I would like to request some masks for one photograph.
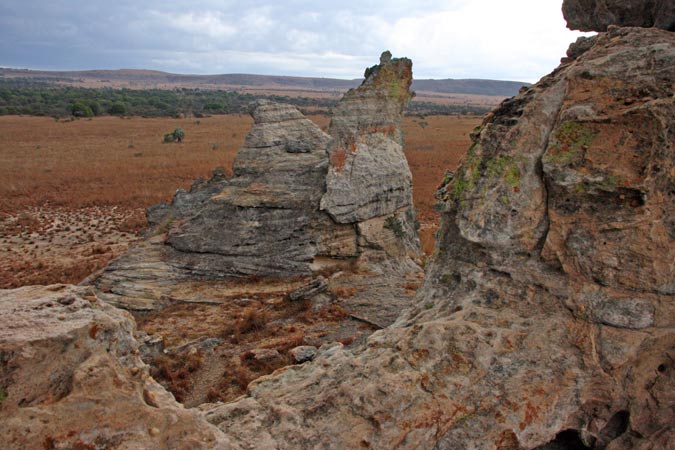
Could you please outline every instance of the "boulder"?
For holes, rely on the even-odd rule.
[[[299,346],[290,350],[289,353],[295,362],[299,364],[309,361],[313,360],[317,352],[317,348],[314,346]]]
[[[199,411],[185,409],[162,387],[149,376],[148,369],[138,355],[138,344],[133,337],[135,323],[129,313],[119,310],[100,301],[90,289],[61,285],[43,287],[36,286],[0,291],[0,317],[3,325],[0,332],[0,449],[17,449],[118,448],[123,449],[154,448],[184,448],[201,449],[228,448],[229,444],[223,433],[206,422]]]
[[[562,10],[569,28],[577,30],[605,32],[609,26],[614,25],[621,27],[656,27],[675,32],[675,2],[671,0],[655,0],[651,1],[639,0],[564,0]]]

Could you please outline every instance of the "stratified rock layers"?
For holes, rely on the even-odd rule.
[[[391,60],[391,54],[384,52],[379,65],[367,70],[365,79],[360,87],[349,91],[334,110],[329,131],[332,137],[328,151],[330,158],[330,169],[328,173],[326,193],[321,200],[321,207],[340,223],[362,222],[372,218],[387,215],[412,205],[412,177],[403,152],[403,144],[400,127],[404,109],[411,97],[409,89],[412,82],[412,62],[405,58]]]
[[[544,445],[555,448],[565,442],[600,449],[670,449],[675,439],[675,308],[672,281],[675,277],[675,164],[675,34],[655,29],[626,28],[613,30],[572,51],[561,67],[493,112],[476,133],[473,147],[454,179],[439,191],[444,202],[437,254],[427,269],[426,281],[417,296],[418,306],[389,328],[371,335],[367,348],[354,354],[338,346],[320,350],[314,361],[253,382],[247,399],[209,409],[208,420],[226,430],[234,441],[251,448],[352,448],[531,449]]]
[[[96,283],[103,299],[117,306],[138,311],[159,309],[166,305],[176,283],[198,279],[209,280],[232,277],[288,277],[308,275],[337,259],[366,260],[376,253],[380,259],[414,259],[422,253],[417,232],[418,224],[412,201],[412,177],[403,151],[400,127],[403,111],[411,96],[412,64],[408,59],[392,59],[387,51],[378,65],[367,70],[367,77],[361,86],[348,92],[335,110],[329,136],[292,106],[260,100],[253,111],[254,125],[234,163],[234,177],[228,181],[221,173],[207,182],[196,182],[188,193],[179,189],[170,205],[158,205],[148,210],[149,238],[109,265]],[[336,154],[348,143],[353,144],[343,167],[336,164]]]
[[[149,376],[148,369],[137,354],[138,344],[132,335],[135,325],[132,315],[99,301],[90,289],[55,285],[44,287],[29,287],[13,290],[0,290],[0,314],[3,324],[0,335],[0,449],[75,449],[103,448],[136,449],[144,448],[189,449],[228,448],[226,438],[219,430],[205,422],[199,411],[185,409],[167,392]]]

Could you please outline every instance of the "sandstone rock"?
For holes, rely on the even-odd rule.
[[[98,300],[90,289],[56,285],[44,287],[31,287],[0,291],[0,318],[4,326],[0,329],[0,388],[2,395],[0,406],[0,449],[15,449],[117,448],[124,449],[153,448],[228,448],[227,440],[221,432],[206,422],[198,411],[185,409],[166,391],[149,376],[147,367],[137,355],[138,343],[133,339],[134,322],[131,316]]]
[[[404,109],[411,97],[409,89],[412,82],[412,63],[408,58],[392,59],[389,51],[382,54],[380,65],[369,68],[361,86],[348,92],[334,110],[329,131],[332,139],[329,145],[330,167],[327,178],[326,192],[321,201],[321,207],[338,223],[353,223],[391,214],[402,208],[412,206],[412,177],[403,152],[400,125]]]
[[[234,177],[228,180],[218,171],[210,181],[196,181],[188,192],[179,189],[170,205],[159,205],[148,210],[149,229],[147,239],[110,264],[95,282],[102,299],[114,305],[136,311],[156,311],[172,303],[175,285],[200,280],[208,281],[236,277],[287,277],[304,276],[347,260],[370,261],[378,259],[363,255],[373,252],[394,259],[416,259],[421,253],[416,215],[412,205],[411,175],[403,152],[400,124],[404,108],[410,98],[411,62],[406,59],[392,59],[384,56],[381,64],[368,69],[366,79],[360,88],[348,92],[335,110],[329,137],[292,106],[260,101],[253,110],[254,124],[234,163]],[[359,156],[348,177],[337,174],[335,165],[329,162],[330,149],[353,138],[359,145]],[[349,194],[355,214],[336,213],[332,206],[342,202],[335,194],[339,189]]]
[[[251,359],[261,362],[274,360],[280,357],[280,353],[275,349],[269,349],[262,348],[258,349],[254,349],[249,352]]]
[[[304,362],[311,361],[316,356],[317,348],[313,346],[299,346],[290,350],[289,353],[293,358],[295,362],[299,364]]]
[[[625,27],[656,27],[675,32],[675,3],[671,0],[657,0],[653,1],[635,0],[564,0],[562,10],[569,28],[584,31],[606,31],[609,25],[613,25]]]
[[[622,450],[637,448],[671,449],[675,433],[675,345],[675,298],[672,288],[675,234],[670,232],[674,214],[675,108],[675,34],[655,29],[625,28],[596,37],[590,47],[571,51],[573,56],[546,78],[503,104],[485,120],[464,163],[439,194],[444,203],[438,246],[413,310],[402,315],[392,326],[372,334],[365,349],[352,352],[341,346],[322,349],[313,361],[254,381],[245,399],[207,410],[208,420],[228,432],[233,441],[252,446],[342,448],[532,449],[587,448]]]
[[[293,291],[288,294],[288,298],[292,301],[308,300],[324,292],[328,289],[328,281],[324,276],[320,276],[313,280],[309,283]]]

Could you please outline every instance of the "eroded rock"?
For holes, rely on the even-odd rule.
[[[148,369],[137,354],[138,343],[133,339],[134,321],[130,315],[99,300],[89,288],[54,285],[0,291],[0,352],[2,363],[0,370],[0,447],[6,449],[118,448],[123,449],[154,448],[187,448],[202,449],[229,448],[228,441],[220,431],[206,422],[198,411],[185,409],[165,390],[148,375]]]
[[[421,253],[416,214],[412,206],[412,179],[403,150],[400,122],[410,96],[411,62],[407,59],[391,59],[384,55],[381,64],[368,69],[366,79],[360,87],[347,93],[336,109],[328,136],[292,106],[259,101],[253,111],[254,124],[235,160],[232,180],[217,172],[211,180],[195,182],[189,192],[179,190],[170,205],[159,205],[148,209],[149,237],[109,265],[96,282],[102,298],[114,305],[137,311],[161,309],[171,303],[176,284],[197,280],[213,280],[236,277],[286,277],[311,276],[314,272],[349,261],[375,261],[368,254],[374,252],[393,259],[416,259]],[[359,146],[358,159],[350,158],[350,177],[341,176],[332,159],[338,145],[352,140]],[[334,207],[342,202],[337,191],[349,194],[352,213],[337,213]]]
[[[616,28],[571,51],[571,56],[553,73],[496,109],[476,132],[474,144],[463,165],[440,192],[444,207],[436,256],[430,264],[414,310],[403,315],[390,327],[372,334],[365,349],[354,353],[339,346],[322,349],[313,361],[252,382],[246,399],[208,410],[209,421],[228,431],[235,442],[272,447],[494,449],[605,448],[615,450],[646,448],[670,449],[675,439],[675,414],[671,408],[675,386],[675,299],[668,280],[673,280],[675,238],[669,231],[673,214],[675,97],[675,34],[656,29]]]
[[[608,26],[613,25],[625,27],[656,27],[675,32],[675,3],[671,0],[655,0],[651,1],[639,0],[564,0],[562,10],[569,28],[584,31],[597,31],[602,32],[607,30]]]

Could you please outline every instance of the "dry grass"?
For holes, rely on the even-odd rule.
[[[470,145],[470,132],[481,123],[482,118],[476,117],[454,116],[428,116],[423,119],[416,117],[407,117],[403,123],[403,130],[406,144],[405,152],[413,177],[414,203],[419,215],[421,225],[420,236],[425,253],[431,254],[435,243],[434,234],[437,229],[438,215],[433,208],[436,202],[434,195],[444,175],[447,170],[455,170],[459,162],[464,156]]]
[[[155,358],[151,366],[151,375],[173,393],[177,401],[182,402],[191,390],[192,386],[192,375],[200,368],[203,363],[203,355],[199,352],[185,354],[180,358],[172,358],[166,355],[160,355]]]
[[[144,209],[156,203],[169,200],[178,187],[188,188],[196,177],[208,178],[215,167],[221,166],[229,173],[236,154],[251,126],[252,118],[244,115],[228,115],[197,119],[155,119],[106,117],[68,122],[57,122],[50,118],[7,116],[0,117],[0,203],[0,287],[15,287],[27,284],[45,284],[59,282],[78,282],[124,250],[145,224]],[[414,203],[420,215],[423,248],[429,254],[433,249],[437,215],[433,209],[435,190],[447,169],[454,169],[469,145],[469,133],[481,120],[474,117],[430,116],[425,118],[407,117],[403,124],[407,155],[414,180]],[[180,126],[187,132],[183,144],[162,144],[163,134]],[[330,117],[315,115],[309,117],[325,131],[328,127]],[[102,253],[84,247],[99,243],[113,250]]]
[[[29,206],[48,204],[75,208],[96,205],[113,205],[133,208],[146,207],[163,200],[168,200],[178,187],[187,188],[196,177],[208,177],[214,167],[222,166],[229,170],[237,150],[242,144],[252,122],[251,117],[240,115],[229,115],[198,119],[155,119],[106,117],[68,122],[57,122],[50,118],[6,116],[0,118],[0,135],[4,137],[0,151],[0,179],[5,180],[0,185],[0,213],[13,212]],[[163,134],[181,126],[187,133],[182,144],[163,144]]]

